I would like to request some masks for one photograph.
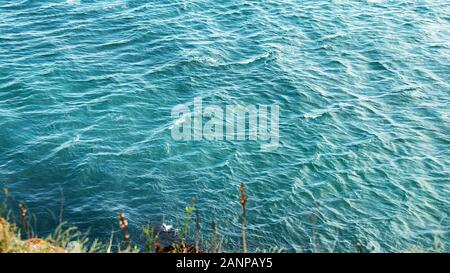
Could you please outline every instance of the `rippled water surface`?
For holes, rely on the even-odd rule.
[[[356,251],[359,241],[367,251],[395,251],[417,248],[433,248],[439,236],[444,250],[449,251],[450,212],[450,4],[445,0],[423,1],[195,1],[76,1],[0,0],[0,183],[9,187],[14,201],[24,200],[37,219],[34,229],[45,235],[56,225],[63,199],[63,218],[96,236],[108,239],[112,228],[117,229],[116,213],[124,211],[129,218],[133,240],[143,242],[137,230],[145,223],[164,223],[178,226],[183,220],[185,206],[197,195],[204,239],[208,239],[213,218],[225,239],[224,248],[229,251],[240,251],[240,211],[238,186],[241,181],[246,182],[248,194],[248,242],[250,250],[280,248],[291,251]],[[280,148],[269,152],[260,151],[260,144],[253,141],[235,142],[180,142],[172,139],[170,129],[173,123],[171,108],[180,103],[192,104],[195,96],[201,96],[206,104],[280,104]]]

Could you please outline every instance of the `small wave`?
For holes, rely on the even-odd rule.
[[[384,3],[387,1],[385,0],[367,0],[367,3],[373,4],[377,4]]]
[[[66,0],[66,3],[73,5],[75,5],[80,4],[81,0]]]
[[[224,62],[222,60],[222,62],[218,59],[211,56],[192,56],[188,62],[193,62],[202,64],[206,64],[207,66],[214,67],[224,67],[231,66],[248,65],[259,62],[260,61],[268,61],[273,54],[272,52],[266,52],[262,54],[251,58],[238,61]]]
[[[179,126],[190,121],[191,119],[191,113],[185,113],[179,118],[174,121],[173,125],[169,126],[168,128],[169,130],[173,129],[174,126]]]
[[[246,65],[251,64],[258,61],[268,59],[270,56],[271,58],[272,53],[269,51],[270,52],[266,52],[258,56],[256,56],[252,58],[245,60],[233,63],[232,64]]]
[[[322,114],[316,114],[306,113],[305,115],[304,113],[304,118],[307,119],[315,119],[322,116]]]
[[[315,119],[321,117],[325,115],[330,114],[335,110],[333,109],[324,109],[322,110],[316,110],[312,112],[308,113],[306,113],[302,116],[306,119]]]

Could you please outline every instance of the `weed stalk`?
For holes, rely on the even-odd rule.
[[[248,199],[248,197],[245,193],[245,190],[244,185],[242,182],[240,186],[240,190],[241,196],[240,203],[242,207],[242,235],[243,249],[243,253],[247,253],[246,236],[246,203]]]
[[[22,218],[22,222],[24,226],[27,238],[27,239],[31,239],[31,235],[30,228],[27,218],[27,209],[23,203],[19,203],[19,205],[20,213]]]
[[[128,222],[125,218],[125,213],[120,213],[119,215],[118,213],[119,223],[120,227],[123,233],[125,240],[126,250],[129,251],[131,250],[130,241],[130,236],[127,229],[128,223]]]

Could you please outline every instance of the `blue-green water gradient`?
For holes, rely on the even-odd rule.
[[[0,0],[0,183],[10,188],[12,201],[24,201],[35,218],[33,228],[39,234],[47,234],[56,226],[63,206],[63,219],[85,231],[91,228],[91,235],[108,240],[112,229],[118,230],[116,213],[126,212],[134,242],[143,243],[138,229],[146,223],[164,223],[179,226],[183,221],[185,207],[195,195],[202,222],[203,241],[210,240],[212,219],[217,222],[220,235],[225,236],[224,251],[241,250],[239,184],[245,181],[248,195],[247,228],[249,251],[276,247],[289,251],[358,251],[358,242],[368,251],[396,251],[434,248],[439,236],[442,250],[449,251],[450,212],[450,3],[445,0],[421,1],[324,1],[216,1],[208,0],[176,1]],[[170,131],[175,121],[171,116],[171,108],[180,103],[192,104],[195,96],[201,96],[205,105],[280,104],[280,148],[269,152],[261,151],[259,142],[206,141],[180,142],[172,139]]]

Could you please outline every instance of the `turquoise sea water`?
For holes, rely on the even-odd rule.
[[[246,182],[248,196],[248,244],[251,251],[276,247],[291,251],[357,251],[356,244],[361,241],[366,251],[397,251],[414,248],[433,248],[436,234],[440,235],[443,251],[450,251],[450,136],[450,4],[446,0],[424,1],[213,1],[127,1],[123,0],[0,1],[0,183],[10,188],[13,201],[25,201],[35,218],[34,230],[45,235],[57,225],[63,199],[63,218],[95,236],[108,239],[112,229],[118,230],[116,213],[127,212],[133,241],[142,243],[138,228],[147,223],[181,224],[192,195],[197,197],[205,241],[211,232],[211,220],[216,219],[220,234],[225,236],[224,251],[240,251],[240,226],[239,183]],[[261,151],[259,142],[212,141],[180,142],[172,139],[170,129],[175,121],[171,116],[171,108],[180,103],[192,104],[195,96],[202,96],[204,104],[280,104],[280,148],[267,152]]]

